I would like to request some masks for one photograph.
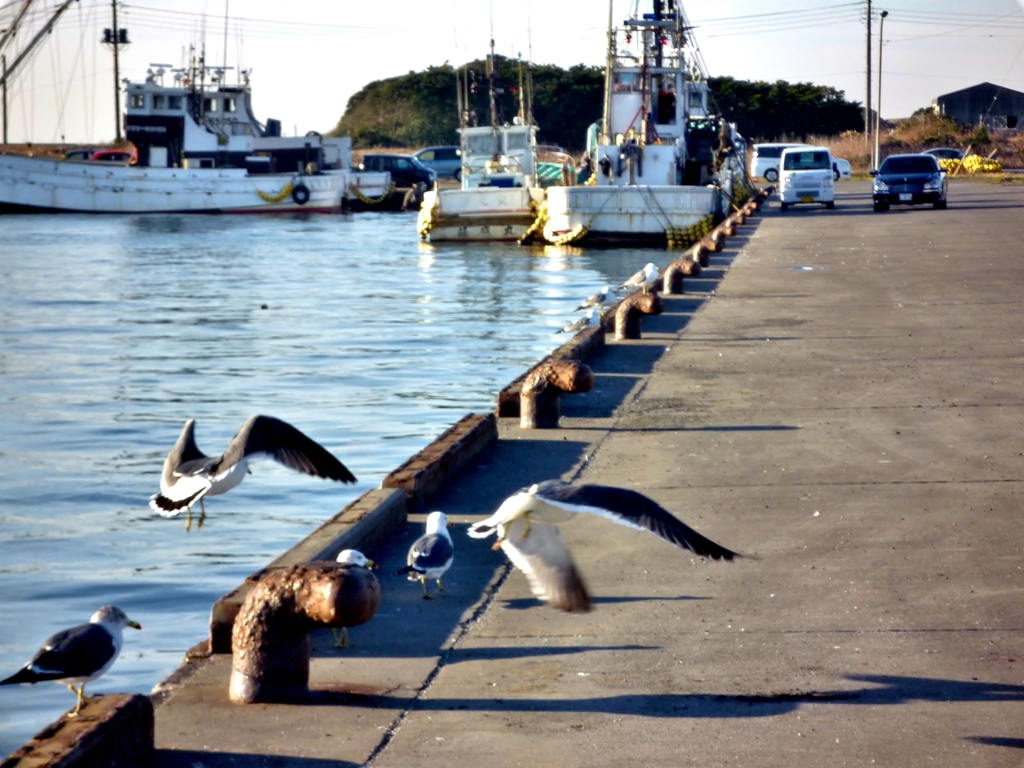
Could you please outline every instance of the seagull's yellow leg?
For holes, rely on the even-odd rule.
[[[436,579],[439,591],[444,592],[448,591],[443,587],[443,586],[440,578]]]
[[[340,648],[347,648],[349,643],[348,642],[347,627],[342,627],[340,635],[336,628],[332,628],[332,632],[335,640],[335,647]]]
[[[200,496],[201,511],[201,515],[198,521],[197,526],[197,530],[200,530],[202,527],[206,517],[204,500]]]
[[[187,509],[187,516],[185,530],[187,532],[189,532],[191,527],[192,522],[192,518],[191,505]]]
[[[426,586],[426,577],[420,577],[420,581],[423,592],[423,599],[432,599],[432,597],[428,592]]]
[[[77,690],[72,685],[68,685],[68,688],[77,695],[77,703],[75,708],[72,712],[68,713],[68,717],[77,717],[85,700],[84,691],[84,683],[82,683]]]

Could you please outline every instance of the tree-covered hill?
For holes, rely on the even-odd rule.
[[[372,82],[350,98],[344,114],[331,134],[352,136],[356,148],[397,146],[406,147],[457,143],[458,113],[456,91],[456,76],[464,76],[465,68],[455,69],[447,63],[419,72]],[[741,133],[748,138],[772,139],[781,136],[832,135],[862,127],[862,108],[858,103],[846,101],[841,90],[809,83],[755,82],[722,77],[709,79],[714,107],[737,125]],[[578,65],[566,69],[553,65],[532,65],[533,110],[541,143],[556,144],[576,151],[583,148],[587,127],[602,116],[604,73],[601,67]],[[510,121],[519,110],[519,61],[498,56],[498,111],[501,122]],[[470,111],[479,124],[489,124],[489,108],[484,61],[469,62]]]

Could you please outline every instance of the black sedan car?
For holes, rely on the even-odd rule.
[[[947,175],[939,166],[935,157],[928,154],[914,154],[912,155],[894,155],[886,158],[879,169],[869,171],[874,178],[872,187],[874,210],[879,212],[888,210],[891,205],[914,205],[931,203],[935,209],[946,208]]]
[[[410,155],[386,154],[377,154],[369,153],[364,155],[359,170],[372,171],[386,171],[390,172],[392,180],[398,187],[414,187],[419,183],[423,183],[429,188],[433,186],[437,178],[437,172],[424,166],[418,159]]]

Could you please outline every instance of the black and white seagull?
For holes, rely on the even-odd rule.
[[[506,499],[492,516],[471,526],[468,531],[471,537],[484,538],[497,531],[498,541],[493,548],[501,548],[515,565],[526,573],[534,594],[554,607],[568,612],[589,610],[590,601],[585,585],[556,526],[582,512],[595,514],[636,530],[646,530],[675,545],[704,558],[731,560],[739,555],[705,537],[685,524],[648,497],[628,489],[592,484],[575,485],[558,480],[548,480],[523,489]]]
[[[579,318],[571,322],[555,333],[575,333],[586,328],[599,325],[603,313],[603,309],[590,309],[585,316]]]
[[[605,285],[601,291],[590,296],[581,303],[576,309],[577,311],[592,308],[603,309],[614,303],[616,299],[609,285]]]
[[[431,599],[426,586],[426,579],[436,579],[439,591],[446,591],[442,585],[441,578],[452,565],[454,557],[454,546],[447,528],[451,525],[443,512],[433,511],[427,516],[425,533],[412,544],[407,556],[407,566],[395,574],[408,574],[409,581],[420,581],[424,599]]]
[[[26,665],[16,674],[1,681],[0,685],[17,684],[31,684],[43,681],[52,681],[64,684],[77,696],[77,704],[70,716],[77,716],[86,698],[84,694],[85,684],[98,678],[110,668],[119,655],[122,644],[122,631],[124,627],[143,629],[137,622],[130,620],[122,610],[110,605],[102,607],[93,614],[89,622],[57,633],[46,640],[40,649]]]
[[[659,271],[657,267],[654,263],[648,263],[644,268],[633,275],[625,282],[620,286],[620,290],[627,289],[632,290],[641,289],[645,293],[650,289],[659,277]]]
[[[290,468],[309,475],[347,483],[356,483],[356,477],[327,450],[287,422],[268,416],[258,415],[250,418],[236,434],[223,454],[215,457],[208,456],[198,449],[194,437],[195,419],[189,419],[164,463],[159,493],[151,497],[150,506],[165,517],[176,516],[183,508],[188,510],[186,532],[191,528],[191,508],[198,500],[203,510],[197,527],[202,527],[205,516],[204,497],[223,494],[240,484],[249,470],[249,462],[255,459],[270,458]]]

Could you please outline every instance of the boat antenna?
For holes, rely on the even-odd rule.
[[[518,54],[518,77],[519,83],[518,87],[519,105],[519,116],[521,121],[526,122],[525,96],[523,86],[523,65],[521,51]]]
[[[225,0],[224,34],[223,68],[225,74],[227,70],[228,42],[228,35],[229,17],[228,12],[229,4],[229,0]],[[224,75],[222,73],[222,84]]]

